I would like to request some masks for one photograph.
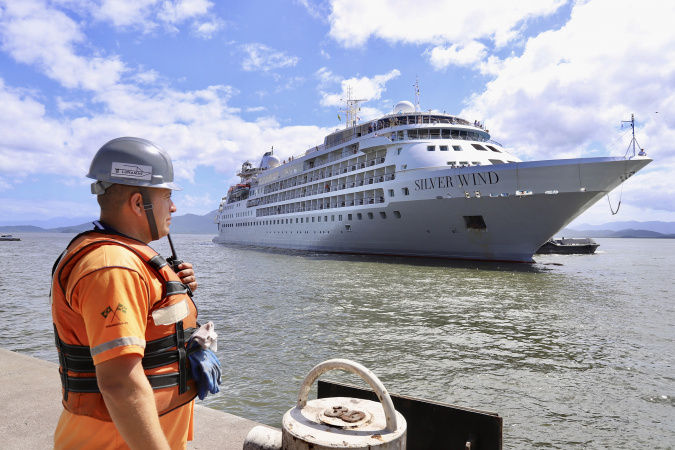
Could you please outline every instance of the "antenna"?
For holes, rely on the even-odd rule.
[[[361,108],[357,105],[361,102],[367,101],[367,99],[351,99],[352,91],[351,86],[347,86],[347,100],[341,99],[341,100],[346,102],[346,106],[345,110],[340,110],[340,112],[346,113],[346,129],[356,126],[359,119],[357,113]]]
[[[415,90],[415,112],[420,112],[420,98],[419,87],[418,78],[416,74],[416,82],[414,86]]]
[[[634,114],[631,114],[631,120],[629,121],[621,121],[623,127],[623,123],[630,123],[631,128],[632,132],[632,138],[631,142],[630,142],[627,150],[631,148],[632,146],[633,157],[636,156],[636,144],[638,149],[640,149],[639,155],[642,156],[646,156],[646,154],[643,149],[640,148],[639,144],[636,139],[635,134],[634,118]]]

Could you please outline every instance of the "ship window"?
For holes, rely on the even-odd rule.
[[[486,225],[482,216],[463,216],[467,229],[482,230],[486,230]]]
[[[389,189],[389,191],[388,189],[389,197],[394,197],[394,191],[393,189]]]
[[[453,150],[456,151],[462,151],[462,149],[460,145],[453,145]]]
[[[494,152],[501,152],[501,151],[497,149],[493,146],[489,145],[487,145],[488,148]]]
[[[361,213],[357,213],[357,218],[358,220],[362,220],[362,215]]]
[[[315,220],[315,217],[312,217],[312,222],[316,221]]]
[[[489,161],[493,164],[502,164],[505,163],[501,160],[493,159],[489,159]]]
[[[448,146],[446,145],[441,145],[440,147],[440,151],[448,151]]]
[[[382,219],[386,219],[387,218],[386,213],[387,212],[380,212],[380,216]]]
[[[435,148],[437,147],[433,146],[427,146],[427,151],[435,151]]]
[[[351,226],[348,224],[345,225],[346,231],[350,232],[351,230]]]
[[[487,149],[481,145],[479,144],[472,144],[472,146],[478,150],[483,151],[487,151]]]
[[[331,221],[335,221],[335,216],[333,215],[331,215]]]
[[[398,148],[397,151],[397,155],[400,155],[402,150],[402,148]]]
[[[371,212],[368,213],[368,218],[371,219],[375,218],[374,217],[373,213]]]
[[[399,218],[400,220],[401,216],[401,215],[400,211],[394,211],[394,216],[395,218]]]
[[[324,221],[327,222],[328,221],[328,217],[326,216],[324,216]]]
[[[338,218],[339,221],[342,221],[343,220],[343,216],[341,215],[339,215]]]
[[[351,221],[352,219],[352,214],[348,214],[348,220]]]
[[[298,221],[298,218],[294,219],[297,221],[295,222],[297,225]]]
[[[403,195],[407,196],[408,194],[409,196],[409,191],[408,187],[403,187],[402,190]]]

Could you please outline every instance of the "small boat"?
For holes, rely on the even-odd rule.
[[[15,237],[14,237],[11,235],[1,235],[0,237],[0,241],[19,241],[22,239]]]
[[[559,239],[551,238],[537,250],[536,254],[593,254],[600,245],[591,238],[563,238]]]

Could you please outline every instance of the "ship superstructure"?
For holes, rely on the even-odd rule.
[[[215,221],[219,228],[215,242],[332,252],[519,261],[531,261],[535,251],[552,236],[602,197],[651,161],[643,154],[626,157],[587,158],[523,162],[492,138],[482,124],[444,113],[420,112],[418,107],[407,101],[396,104],[391,114],[360,124],[348,114],[347,127],[326,136],[323,144],[309,149],[299,156],[280,160],[272,151],[266,152],[257,168],[247,161],[238,174],[241,180],[222,200]]]

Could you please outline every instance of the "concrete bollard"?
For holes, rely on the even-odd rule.
[[[282,446],[282,434],[281,430],[276,429],[263,426],[256,426],[250,430],[244,441],[243,450],[281,450]]]

